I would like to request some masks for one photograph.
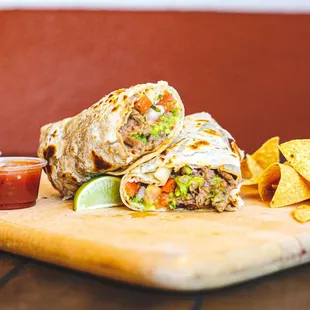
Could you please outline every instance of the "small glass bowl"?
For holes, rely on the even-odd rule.
[[[42,169],[48,162],[44,159],[33,157],[0,157],[0,210],[18,209],[31,207],[35,205],[38,197],[38,194]]]

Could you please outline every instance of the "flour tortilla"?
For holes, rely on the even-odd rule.
[[[234,211],[243,205],[243,202],[239,195],[242,180],[240,165],[241,161],[244,156],[244,152],[239,149],[233,137],[214,120],[211,115],[205,112],[190,115],[185,117],[184,125],[181,133],[172,143],[168,148],[154,158],[138,166],[126,174],[122,178],[120,191],[122,200],[125,205],[130,208],[137,211],[144,211],[141,204],[133,202],[126,193],[125,186],[127,182],[139,182],[161,186],[165,184],[169,176],[162,178],[158,178],[158,172],[160,168],[165,168],[178,170],[184,166],[189,165],[197,168],[205,166],[211,169],[221,169],[224,171],[236,176],[238,185],[236,189],[231,192],[230,202],[233,206],[230,211]],[[167,211],[164,209],[160,210],[155,208],[148,208],[148,211]]]
[[[38,150],[38,156],[48,161],[45,171],[54,188],[58,190],[63,198],[71,198],[83,183],[96,175],[105,174],[121,175],[132,168],[152,158],[165,149],[181,131],[184,118],[184,107],[178,92],[165,81],[160,81],[156,83],[139,84],[126,89],[120,89],[112,92],[87,109],[75,116],[53,123],[47,124],[41,128],[40,142]],[[173,130],[160,145],[151,152],[143,154],[139,157],[130,153],[124,144],[119,130],[126,122],[134,107],[134,98],[144,93],[152,100],[165,90],[169,91],[177,101],[176,105],[179,109],[179,117]]]

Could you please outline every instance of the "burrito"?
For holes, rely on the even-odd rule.
[[[122,175],[128,170],[152,158],[165,149],[178,135],[181,131],[184,119],[184,107],[178,92],[165,81],[160,81],[156,83],[139,84],[126,89],[119,89],[112,92],[90,107],[84,110],[76,116],[67,118],[57,122],[48,124],[41,128],[40,142],[38,150],[38,156],[48,161],[45,171],[54,188],[58,190],[63,198],[71,198],[75,193],[82,183],[97,175],[105,174]]]
[[[137,211],[166,211],[182,209],[193,210],[197,209],[222,212],[227,211],[235,211],[244,204],[239,194],[242,181],[240,164],[244,154],[238,147],[233,137],[224,129],[207,113],[202,112],[185,117],[184,125],[181,133],[166,150],[152,159],[136,167],[124,175],[121,182],[120,192],[123,203],[128,207]]]

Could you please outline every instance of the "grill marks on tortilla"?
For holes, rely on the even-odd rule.
[[[153,91],[153,88],[146,88],[144,91],[145,95],[148,95],[149,92]]]
[[[72,144],[70,147],[70,153],[75,154],[77,152],[74,146]]]
[[[164,156],[173,149],[182,148],[184,148],[185,144],[186,146],[186,141],[185,141],[181,139],[181,140],[178,141],[168,148],[162,153]],[[182,145],[183,143],[183,147]]]
[[[162,156],[166,156],[168,152],[168,149],[166,149],[162,152]]]
[[[205,124],[209,122],[209,120],[205,120],[201,119],[199,120],[195,120],[196,124],[195,127],[198,128],[199,128]]]
[[[116,105],[120,98],[120,95],[126,90],[124,89],[120,89],[116,91],[109,95],[108,99],[108,103],[113,104],[115,104]],[[112,112],[117,110],[118,108],[118,106],[117,106],[113,108]],[[123,98],[124,102],[126,100],[127,96],[128,95],[124,95]]]
[[[91,109],[95,109],[102,105],[104,102],[103,98],[102,100],[101,100],[95,104],[90,107]]]
[[[120,89],[119,89],[115,91],[114,92],[115,95],[119,95],[125,91],[125,90],[126,89],[122,88]]]
[[[208,128],[208,129],[201,130],[204,132],[210,135],[219,136],[220,136],[222,135],[218,132],[212,129]]]
[[[63,174],[62,172],[62,176],[65,180],[66,179],[70,180],[71,179],[76,182],[78,182],[78,179],[70,172],[64,172]]]
[[[230,139],[230,142],[231,148],[233,152],[240,161],[242,160],[241,155],[239,152],[239,149],[235,141],[234,141]]]
[[[98,154],[93,150],[92,151],[92,159],[96,170],[98,171],[102,171],[107,170],[112,167],[110,163],[106,161]]]
[[[53,170],[53,166],[48,163],[44,168],[44,171],[49,174],[52,174]]]
[[[119,108],[121,106],[117,105],[113,107],[112,112],[116,112]]]
[[[207,124],[209,121],[207,120],[195,120],[194,124],[195,128],[196,128],[200,131],[198,132],[203,131],[204,131],[204,128],[206,128]]]
[[[193,150],[197,150],[204,146],[209,146],[210,144],[209,142],[205,140],[200,140],[202,141],[197,141],[187,147]]]
[[[174,164],[172,163],[176,160],[176,156],[174,155],[170,158],[169,158],[168,162],[165,164],[169,165]]]
[[[45,168],[44,169],[47,173],[51,174],[53,171],[53,167],[50,163],[50,159],[54,157],[56,154],[56,146],[54,145],[50,145],[43,151],[43,155],[44,157],[47,161],[48,162]]]
[[[56,137],[58,132],[57,129],[52,133],[51,137],[54,138]]]
[[[112,104],[116,104],[119,98],[119,96],[115,96],[111,98],[108,100],[108,103]]]
[[[55,156],[56,152],[56,146],[54,145],[49,145],[43,152],[44,158],[47,160],[52,157]]]
[[[121,93],[122,93],[126,90],[124,89],[121,89],[117,90],[113,92],[107,97],[106,101],[111,104],[116,104],[118,101]]]
[[[230,147],[234,154],[236,154],[239,158],[240,156],[239,152],[238,147],[234,139],[228,138],[228,140]]]
[[[124,92],[125,91],[124,87],[123,89],[121,89],[114,91],[107,96],[105,100],[105,102],[108,102],[110,104],[116,104],[119,99],[120,94]],[[125,97],[125,96],[128,97],[125,94],[124,99]]]

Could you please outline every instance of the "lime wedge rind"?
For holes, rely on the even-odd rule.
[[[123,205],[122,201],[121,203],[115,204],[116,203],[106,204],[92,205],[91,207],[87,207],[83,205],[77,210],[74,211],[88,210],[97,209],[108,208],[112,207],[119,206]]]
[[[123,204],[120,197],[120,178],[113,176],[100,176],[92,179],[88,181],[81,186],[76,193],[74,198],[73,209],[74,211],[89,210],[93,209],[106,208],[115,206],[119,206]]]

